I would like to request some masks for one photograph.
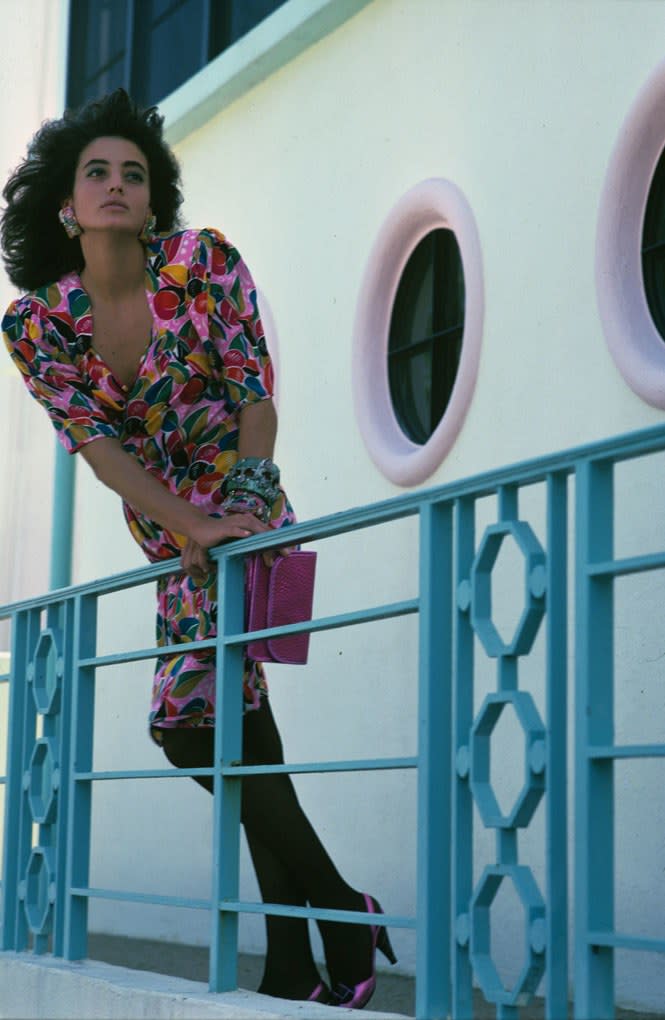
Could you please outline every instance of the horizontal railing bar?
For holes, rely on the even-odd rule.
[[[221,774],[227,776],[236,776],[278,774],[282,773],[295,774],[322,773],[411,769],[418,767],[418,757],[397,757],[382,759],[356,759],[341,761],[292,763],[281,765],[266,765],[250,766],[236,765],[226,766],[221,769]]]
[[[187,768],[177,769],[173,768],[163,769],[123,770],[114,770],[79,772],[73,772],[73,781],[80,782],[131,779],[177,778],[182,777],[212,776],[215,772],[214,767],[202,767],[200,768]]]
[[[551,473],[570,474],[581,461],[601,461],[611,459],[616,462],[665,450],[665,425],[660,424],[653,427],[575,447],[499,468],[437,487],[388,498],[375,504],[343,511],[310,521],[288,526],[289,540],[292,544],[332,537],[346,532],[388,523],[418,513],[421,508],[432,503],[452,501],[469,497],[480,498],[491,494],[504,485],[524,486],[543,482]],[[180,559],[175,558],[162,563],[148,565],[122,574],[44,593],[37,598],[0,606],[0,619],[28,609],[52,605],[77,596],[102,595],[147,583],[165,575],[180,573],[182,569]],[[283,542],[283,532],[272,532],[227,544],[210,551],[218,558],[229,556],[235,557],[273,547]]]
[[[101,656],[96,656],[78,660],[77,665],[81,667],[93,666],[100,667],[164,656],[188,653],[195,651],[216,647],[216,638],[198,641],[160,646],[154,646],[149,648],[136,650],[125,653],[118,653]]]
[[[282,904],[260,903],[249,901],[222,901],[217,908],[226,912],[243,913],[270,914],[358,924],[374,924],[377,919],[377,914],[373,913],[321,908],[307,908],[290,906]],[[93,887],[71,887],[71,895],[91,899],[102,899],[129,902],[138,902],[196,909],[210,909],[213,905],[210,900],[192,899],[157,894],[141,893]],[[395,927],[415,929],[416,919],[396,915],[380,914],[381,923],[387,927]]]
[[[179,907],[210,910],[213,905],[211,900],[192,899],[154,894],[146,894],[92,887],[72,887],[70,891],[73,896],[87,898],[146,903]]]
[[[419,602],[416,598],[399,602],[295,624],[286,625],[232,635],[225,639],[225,644],[245,644],[249,641],[269,637],[277,637],[293,633],[322,631],[415,613],[419,611]],[[206,639],[200,641],[176,644],[138,649],[129,652],[90,657],[78,660],[78,667],[93,666],[99,668],[130,662],[171,655],[178,655],[216,647],[217,639]]]
[[[587,751],[588,758],[595,760],[665,757],[665,744],[645,744],[641,745],[603,745],[590,746]]]
[[[636,431],[508,465],[433,488],[403,495],[358,508],[353,508],[322,518],[289,526],[290,543],[313,541],[370,526],[386,523],[415,514],[423,507],[432,503],[449,502],[469,497],[480,498],[492,494],[505,485],[522,486],[542,482],[553,473],[571,474],[582,461],[592,460],[601,462],[610,458],[616,462],[665,450],[665,425],[660,424],[650,428]],[[264,534],[242,540],[242,549],[237,541],[209,551],[218,555],[233,557],[276,545],[275,538]]]
[[[280,774],[334,773],[339,772],[413,769],[418,767],[418,758],[413,756],[379,759],[355,759],[338,761],[291,763],[275,765],[230,765],[221,768],[220,773],[225,776],[238,778],[249,775]],[[168,778],[207,776],[215,776],[215,767],[202,768],[114,770],[73,772],[74,782],[102,781],[129,779]]]
[[[0,674],[0,684],[3,683],[7,683],[11,680],[10,674]]]
[[[345,613],[322,617],[300,623],[229,635],[224,638],[224,644],[230,645],[247,643],[254,640],[304,632],[316,632],[334,629],[416,613],[419,609],[419,599],[411,599],[398,602]]]
[[[306,908],[272,903],[259,903],[251,901],[228,901],[224,900],[217,906],[220,911],[235,913],[270,914],[276,916],[281,916],[360,924],[375,924],[378,916],[381,920],[381,925],[387,927],[415,929],[416,925],[416,919],[398,915],[378,914],[372,913],[310,907]]]
[[[0,607],[0,620],[16,612],[20,612],[33,608],[43,608],[79,597],[91,596],[102,596],[133,587],[137,587],[154,581],[163,576],[182,573],[180,558],[175,558],[156,564],[149,564],[118,574],[80,584],[52,590],[32,599],[25,600]]]
[[[587,574],[592,577],[613,576],[620,576],[658,569],[665,567],[665,552],[656,553],[592,563],[587,565]]]
[[[642,951],[665,953],[665,939],[631,936],[615,932],[595,931],[589,931],[586,939],[590,945],[601,946]]]

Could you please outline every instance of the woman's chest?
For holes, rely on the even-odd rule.
[[[142,361],[149,349],[153,333],[153,318],[144,293],[132,299],[121,303],[110,304],[96,303],[94,308],[92,342],[93,349],[108,367],[116,380],[125,388],[130,388],[134,383],[139,373]]]
[[[223,378],[217,371],[205,344],[191,326],[177,332],[154,323],[151,340],[141,357],[136,375],[131,385],[123,388],[110,368],[93,347],[88,353],[86,370],[93,387],[116,402],[121,439],[144,458],[155,462],[183,456],[181,450],[195,448],[202,443],[217,442],[232,426],[230,409],[227,403]]]

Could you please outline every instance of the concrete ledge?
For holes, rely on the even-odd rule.
[[[323,1020],[327,1017],[339,1019],[339,1010],[317,1004],[277,999],[242,990],[219,994],[208,993],[206,985],[198,982],[89,961],[73,963],[50,957],[37,957],[13,953],[0,953],[0,1020],[132,1020],[197,1020],[205,1018],[227,1018],[231,1020],[282,1020],[287,1017],[302,1020]],[[361,1015],[368,1020],[397,1020],[398,1014],[363,1010]],[[360,1011],[346,1011],[347,1016]]]

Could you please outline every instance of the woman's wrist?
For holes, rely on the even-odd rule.
[[[237,461],[227,474],[222,484],[222,493],[225,498],[222,506],[225,512],[250,512],[266,523],[271,519],[273,507],[282,494],[279,486],[280,474],[279,469],[269,457],[244,457]]]
[[[266,503],[264,499],[250,492],[245,492],[242,490],[235,490],[234,493],[226,497],[221,504],[221,508],[224,515],[243,513],[247,513],[256,517],[264,523],[268,523],[271,516],[271,506]]]

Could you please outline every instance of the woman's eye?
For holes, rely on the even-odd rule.
[[[140,172],[133,171],[126,174],[126,179],[135,183],[143,183],[145,178]]]
[[[104,171],[102,167],[93,167],[88,170],[87,177],[91,178],[102,175]]]

